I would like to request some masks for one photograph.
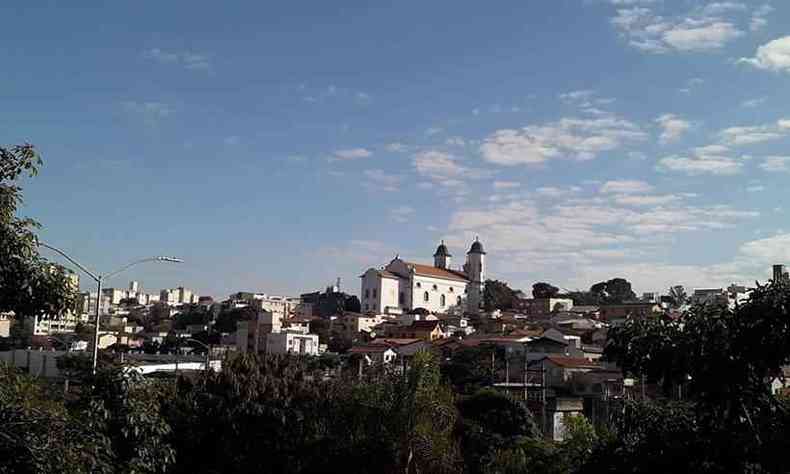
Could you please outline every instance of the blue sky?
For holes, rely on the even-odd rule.
[[[674,283],[697,287],[768,279],[771,263],[790,262],[786,183],[790,173],[790,5],[783,2],[730,2],[650,0],[563,0],[548,2],[402,2],[376,7],[367,2],[191,2],[125,1],[99,6],[83,2],[2,2],[0,16],[6,20],[0,34],[0,128],[4,144],[28,141],[38,146],[46,162],[42,173],[27,184],[24,213],[44,223],[43,237],[98,270],[111,270],[131,259],[160,254],[182,256],[186,264],[141,266],[111,282],[119,286],[134,277],[150,290],[182,284],[221,298],[237,289],[296,294],[325,286],[339,276],[348,290],[358,292],[358,276],[366,267],[386,264],[396,254],[427,263],[440,239],[446,239],[458,265],[477,234],[488,250],[490,276],[524,288],[539,280],[577,289],[616,275],[630,279],[638,291],[661,290]]]

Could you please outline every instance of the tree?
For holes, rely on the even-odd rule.
[[[631,283],[622,278],[614,278],[604,282],[600,282],[591,286],[590,293],[597,295],[602,304],[619,304],[625,302],[636,300],[636,295],[632,290]]]
[[[470,397],[459,401],[458,406],[460,417],[459,427],[462,449],[468,470],[473,473],[484,472],[486,467],[494,461],[497,451],[513,445],[525,437],[540,438],[540,431],[532,415],[524,404],[507,395],[489,388],[480,390]]]
[[[502,310],[512,309],[515,297],[515,293],[506,283],[496,280],[486,280],[484,284],[484,309],[487,311],[492,311],[497,309]]]
[[[666,318],[634,319],[610,331],[610,340],[605,352],[606,357],[617,362],[625,372],[659,382],[667,396],[691,401],[691,419],[685,423],[703,443],[699,450],[706,455],[700,462],[709,463],[708,472],[713,472],[711,465],[723,472],[741,472],[746,471],[779,472],[784,461],[777,455],[790,447],[787,437],[781,434],[790,424],[787,407],[771,393],[769,383],[790,359],[790,285],[784,282],[773,282],[765,286],[757,285],[746,302],[733,310],[721,305],[706,305],[694,306],[675,321]]]
[[[45,385],[33,377],[21,374],[15,369],[0,362],[0,426],[2,430],[0,437],[0,473],[33,473],[54,472],[87,473],[112,473],[105,440],[99,433],[92,431],[80,422],[79,418],[71,414],[63,403],[52,398]]]
[[[543,299],[554,298],[558,295],[560,290],[556,287],[548,283],[542,282],[534,283],[532,289],[532,294],[534,298]]]
[[[688,298],[685,288],[681,285],[676,285],[669,288],[668,293],[671,303],[672,308],[676,309],[682,307],[686,302]]]
[[[35,176],[42,162],[32,145],[27,144],[8,148],[0,147],[0,263],[0,312],[13,312],[17,318],[25,318],[34,316],[45,317],[54,317],[76,307],[77,299],[77,289],[73,287],[64,267],[51,263],[39,255],[38,242],[35,232],[41,226],[35,221],[28,218],[21,218],[16,215],[18,206],[22,203],[22,191],[19,182],[24,175]]]

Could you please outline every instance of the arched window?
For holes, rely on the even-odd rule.
[[[446,304],[446,299],[444,294],[442,294],[440,298],[440,303],[441,307],[444,307]]]
[[[373,289],[372,292],[372,297],[375,299],[377,296],[377,289]]]
[[[429,302],[430,298],[430,296],[428,292],[426,291],[424,294],[424,302]]]
[[[481,262],[479,265],[479,272],[482,273],[483,271],[483,267]]]
[[[457,299],[457,304],[461,306],[462,300],[461,296],[458,296]]]
[[[399,304],[402,305],[403,305],[405,300],[405,296],[404,292],[400,292],[399,295]]]
[[[367,299],[369,298],[370,293],[369,289],[366,289],[364,294],[364,298]]]

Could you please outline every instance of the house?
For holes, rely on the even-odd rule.
[[[440,325],[438,320],[424,320],[420,321],[414,321],[411,325],[407,326],[396,325],[387,328],[388,333],[386,337],[395,338],[413,338],[428,341],[432,341],[444,338],[445,335]]]
[[[559,311],[570,311],[573,307],[573,300],[568,298],[534,298],[530,299],[515,299],[514,303],[517,309],[524,311],[531,315],[544,315]]]
[[[319,354],[319,344],[318,335],[287,330],[282,332],[266,334],[266,341],[265,346],[267,354],[279,354],[310,355],[315,356]]]
[[[604,321],[618,321],[626,319],[628,317],[642,317],[655,316],[661,314],[663,310],[660,304],[651,302],[629,302],[627,303],[601,305],[599,310],[600,312],[600,319]]]
[[[352,347],[349,351],[349,354],[359,356],[364,363],[364,365],[370,366],[377,365],[388,365],[397,359],[397,352],[387,345],[383,344],[371,344]]]
[[[546,376],[547,384],[551,387],[563,386],[568,384],[576,374],[586,373],[602,367],[597,363],[581,357],[572,357],[556,355],[549,355],[531,363],[532,367],[541,366],[546,370]]]

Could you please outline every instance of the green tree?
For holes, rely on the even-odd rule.
[[[33,474],[54,472],[85,473],[111,473],[111,465],[105,440],[101,435],[88,429],[79,419],[71,415],[62,402],[55,399],[44,384],[32,377],[18,373],[15,369],[0,363],[0,474]]]
[[[681,285],[676,285],[669,288],[668,293],[671,302],[671,306],[676,309],[681,307],[687,302],[688,298],[685,288]]]
[[[622,278],[614,278],[607,281],[597,283],[591,286],[590,293],[597,296],[600,302],[604,304],[616,304],[636,300],[636,295],[632,290],[631,283]]]
[[[170,442],[171,428],[164,416],[162,402],[173,397],[172,388],[169,384],[152,379],[146,379],[136,371],[118,367],[110,367],[100,371],[89,380],[89,394],[78,402],[83,414],[82,421],[89,430],[104,434],[107,445],[104,450],[112,456],[112,461],[116,473],[140,474],[166,472],[175,460],[175,451]]]
[[[771,394],[769,383],[790,358],[790,286],[784,282],[772,283],[754,288],[747,302],[732,310],[720,305],[696,305],[675,321],[662,318],[628,321],[621,327],[612,329],[605,356],[615,361],[628,373],[661,382],[667,396],[691,401],[693,417],[690,421],[697,437],[705,442],[702,451],[710,473],[714,466],[724,472],[739,472],[758,468],[766,472],[777,472],[784,461],[776,455],[790,446],[786,436],[777,435],[790,424],[788,412],[782,402]]]
[[[35,316],[44,317],[54,317],[76,306],[77,292],[68,277],[65,268],[51,263],[39,255],[38,242],[35,232],[41,226],[33,219],[17,217],[17,210],[22,201],[22,190],[20,182],[24,175],[35,176],[42,162],[31,144],[0,148],[0,312],[14,312],[19,319]]]
[[[507,395],[489,388],[485,388],[466,398],[459,401],[458,406],[460,417],[459,429],[462,450],[467,468],[472,473],[485,472],[486,467],[493,463],[497,452],[518,443],[523,438],[540,438],[540,431],[532,415],[523,403]]]
[[[484,309],[487,311],[492,311],[497,309],[501,310],[505,310],[513,308],[513,304],[515,297],[514,292],[506,283],[496,280],[486,280],[484,284],[484,292],[483,296],[484,302]]]
[[[544,299],[549,298],[553,298],[558,295],[560,290],[556,287],[548,283],[542,282],[534,283],[532,289],[532,294],[534,298]]]

